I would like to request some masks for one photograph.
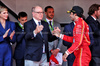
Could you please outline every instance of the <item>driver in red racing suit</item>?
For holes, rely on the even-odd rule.
[[[73,18],[74,22],[75,20],[75,25],[73,31],[73,37],[68,36],[61,34],[57,33],[61,31],[60,30],[59,28],[54,29],[53,34],[58,37],[59,37],[68,42],[69,42],[73,43],[71,47],[66,51],[65,50],[65,54],[63,56],[63,60],[66,61],[66,59],[68,56],[70,54],[74,52],[75,58],[73,65],[74,66],[89,66],[89,63],[91,59],[91,54],[89,46],[90,44],[89,31],[89,27],[85,21],[79,16],[82,15],[83,11],[83,9],[82,8],[78,6],[74,6],[72,10],[71,9],[71,13],[70,17]]]
[[[65,35],[61,35],[61,38],[66,41],[73,43],[71,47],[65,52],[67,55],[72,54],[70,53],[74,52],[75,58],[73,65],[74,66],[89,66],[89,63],[91,59],[91,54],[89,46],[90,44],[89,31],[89,27],[83,19],[79,18],[77,19],[79,20],[75,21],[75,25],[76,24],[73,30],[73,37],[70,37]]]

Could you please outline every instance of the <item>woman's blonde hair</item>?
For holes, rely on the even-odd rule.
[[[5,10],[7,10],[7,8],[3,6],[0,5],[0,13]]]

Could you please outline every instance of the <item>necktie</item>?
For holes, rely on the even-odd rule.
[[[45,44],[43,42],[43,53],[45,53]],[[40,33],[43,39],[42,33],[41,31]],[[38,22],[39,25],[41,25],[41,22]],[[44,42],[44,39],[43,40]]]
[[[51,21],[49,21],[49,22],[52,29],[52,26]]]
[[[39,25],[41,25],[41,22],[38,22]]]
[[[41,22],[38,22],[39,25],[41,25]],[[40,33],[43,38],[42,33],[42,32],[40,32]]]

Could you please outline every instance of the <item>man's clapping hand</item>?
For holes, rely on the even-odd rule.
[[[43,25],[37,25],[35,31],[34,29],[35,34],[36,34],[42,31],[43,29]]]
[[[60,34],[61,30],[57,27],[56,26],[52,32],[52,34],[56,36],[56,37],[60,37]]]

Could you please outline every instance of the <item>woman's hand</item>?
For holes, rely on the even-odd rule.
[[[15,31],[13,31],[10,35],[10,39],[12,40],[15,33]]]
[[[6,38],[10,30],[10,27],[5,33],[3,36],[3,38]]]

